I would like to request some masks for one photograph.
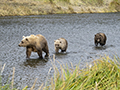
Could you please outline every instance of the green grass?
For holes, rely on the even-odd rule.
[[[5,67],[5,64],[4,64],[0,74],[0,90],[16,90],[18,89],[14,88],[13,84],[14,82],[14,77],[15,71],[15,67],[13,67],[13,71],[12,80],[9,84],[8,81],[6,84],[2,86],[2,76],[1,76],[3,71]]]
[[[88,66],[87,67],[87,68],[81,70],[78,65],[73,69],[68,68],[68,66],[62,65],[60,65],[61,69],[59,72],[58,69],[55,65],[53,66],[55,71],[54,76],[51,80],[50,85],[47,86],[42,89],[43,90],[120,90],[120,65],[118,61],[119,60],[120,62],[120,59],[118,58],[114,58],[113,60],[111,59],[107,56],[104,58],[104,57],[100,59],[96,60],[92,63],[92,67]]]

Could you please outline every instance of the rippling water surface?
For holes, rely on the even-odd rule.
[[[35,79],[38,78],[36,85],[36,89],[45,81],[48,76],[48,72],[50,67],[52,67],[51,62],[50,60],[46,61],[45,59],[42,60],[38,59],[38,57],[37,53],[32,53],[31,55],[31,59],[27,60],[26,57],[26,49],[22,47],[18,47],[18,45],[22,38],[22,36],[27,36],[33,34],[42,34],[47,39],[51,58],[55,53],[56,60],[63,64],[67,63],[70,68],[70,63],[72,63],[74,67],[79,63],[81,68],[85,67],[86,64],[93,61],[93,60],[98,58],[101,56],[108,55],[112,58],[116,53],[119,57],[120,49],[120,13],[110,13],[106,14],[67,14],[51,15],[29,16],[16,16],[4,17],[0,17],[0,62],[2,62],[2,64],[6,64],[4,71],[2,75],[3,79],[3,84],[7,82],[8,76],[10,81],[12,78],[12,71],[14,66],[15,68],[15,74],[14,83],[16,88],[20,89],[25,88],[23,87],[28,86],[29,89],[33,84]],[[66,53],[64,53],[56,54],[54,50],[54,40],[59,39],[57,38],[63,37],[67,39],[68,43],[68,48]],[[94,42],[94,35],[99,32],[102,32],[106,34],[107,38],[106,46],[102,47],[95,47]],[[51,70],[50,75],[51,77],[53,74],[53,70]],[[59,66],[59,63],[55,65]],[[42,54],[45,55],[45,53]]]

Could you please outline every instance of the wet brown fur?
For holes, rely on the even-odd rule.
[[[94,38],[94,42],[97,47],[99,43],[101,46],[102,46],[106,44],[107,37],[106,36],[104,33],[97,33]]]
[[[64,38],[60,38],[63,39],[64,39],[66,43],[66,46],[64,50],[62,50],[62,52],[66,52],[68,45],[68,43],[66,39]]]
[[[31,52],[37,52],[39,56],[39,58],[44,58],[42,56],[42,52],[43,50],[46,54],[45,57],[48,57],[49,55],[49,51],[47,41],[44,36],[43,36],[39,34],[37,35],[29,35],[31,36],[27,38],[26,36],[27,40],[28,38],[28,43],[30,44],[23,47],[26,47],[26,52],[27,58],[29,58],[31,54]],[[19,46],[22,46],[22,43],[20,43]]]
[[[56,40],[61,40],[59,41],[64,40],[65,42],[63,47],[61,47],[61,46],[56,48],[56,44],[54,42],[55,47],[55,51],[58,52],[60,48],[61,50],[61,52],[66,52],[68,45],[68,43],[66,39],[64,38],[60,38]]]

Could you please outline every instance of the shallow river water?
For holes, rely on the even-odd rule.
[[[41,34],[47,39],[51,58],[54,54],[56,59],[56,60],[63,64],[67,64],[70,68],[72,63],[74,67],[79,63],[80,68],[84,68],[86,64],[88,64],[94,60],[100,58],[100,56],[108,55],[112,58],[115,54],[119,56],[120,50],[120,13],[108,13],[106,14],[68,14],[50,15],[28,16],[16,16],[4,17],[0,17],[0,62],[2,62],[2,65],[6,63],[6,65],[2,74],[2,81],[4,85],[6,83],[8,79],[12,81],[12,73],[13,67],[15,67],[15,71],[14,84],[16,88],[21,89],[28,85],[28,88],[31,88],[36,78],[38,79],[35,86],[36,90],[41,84],[45,82],[48,75],[49,68],[52,67],[50,58],[47,62],[45,59],[38,59],[38,57],[37,53],[32,53],[30,59],[26,59],[26,48],[22,47],[17,47],[20,42],[22,38],[22,36],[27,36],[33,34]],[[68,48],[66,53],[62,53],[56,54],[54,50],[54,40],[59,39],[57,38],[64,37],[68,42]],[[94,42],[94,35],[99,32],[102,32],[106,34],[107,38],[107,41],[105,46],[101,47],[95,47]],[[53,70],[51,70],[50,74],[52,77],[53,73]],[[55,66],[59,66],[58,62]],[[45,53],[42,54],[45,55]]]

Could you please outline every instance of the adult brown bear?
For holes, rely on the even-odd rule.
[[[22,41],[20,42],[18,46],[22,47],[26,47],[26,52],[27,58],[29,58],[31,54],[32,50],[34,52],[37,52],[39,56],[39,58],[44,58],[42,56],[42,52],[43,50],[46,54],[45,57],[48,57],[49,55],[49,51],[47,41],[44,36],[43,36],[39,34],[37,35],[33,35],[27,36],[25,37],[24,35]]]
[[[106,44],[107,37],[106,36],[104,33],[97,33],[96,35],[95,33],[94,42],[97,47],[98,45],[99,44],[102,46]]]

